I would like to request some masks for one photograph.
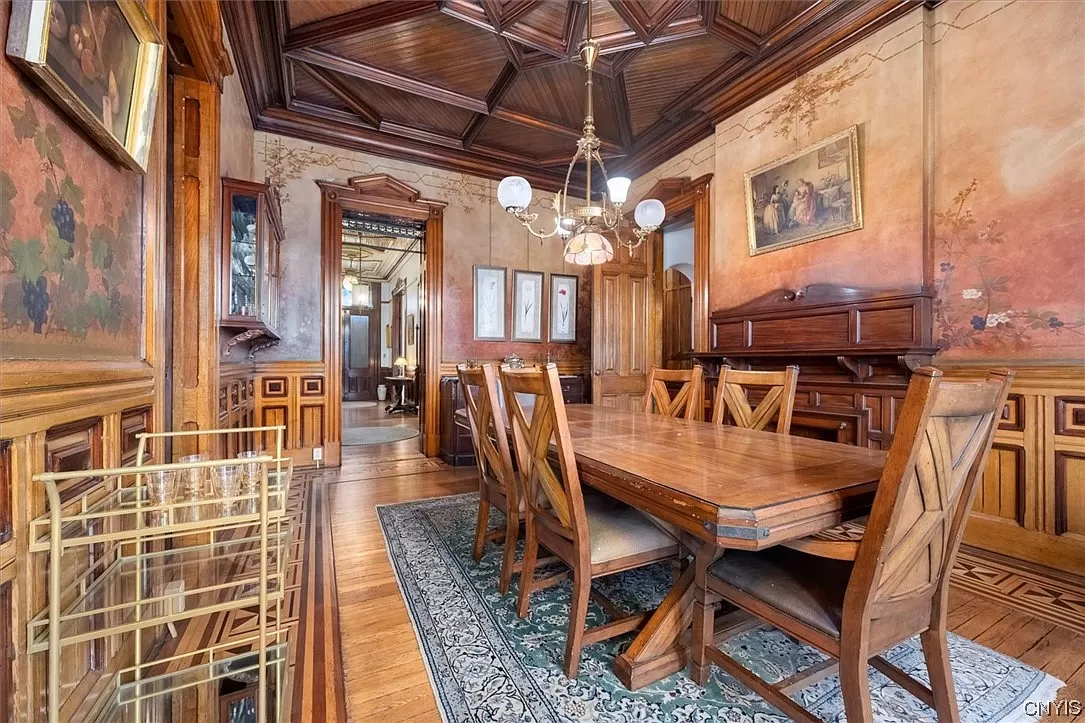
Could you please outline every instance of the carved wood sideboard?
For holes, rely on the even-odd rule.
[[[875,291],[825,285],[813,285],[797,290],[778,290],[738,307],[710,314],[712,351],[694,353],[694,359],[706,367],[707,398],[711,401],[719,368],[726,363],[735,368],[759,370],[779,369],[791,363],[801,367],[792,426],[793,433],[876,448],[887,448],[892,438],[897,414],[913,369],[932,362],[937,349],[931,338],[931,292],[918,288]]]
[[[813,284],[800,290],[778,290],[741,306],[710,314],[710,351],[692,355],[706,367],[706,398],[710,405],[720,365],[746,369],[780,369],[791,363],[801,367],[791,433],[877,448],[888,449],[912,369],[932,363],[953,377],[969,377],[995,366],[1011,366],[1017,372],[966,532],[965,542],[976,548],[1085,576],[1085,408],[1085,365],[974,361],[969,365],[938,362],[932,336],[932,296],[923,288],[874,291]]]

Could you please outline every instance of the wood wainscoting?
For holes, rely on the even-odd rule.
[[[256,384],[255,365],[251,363],[235,363],[233,364],[221,364],[219,368],[218,409],[218,429],[232,429],[256,426]],[[235,457],[239,452],[255,449],[256,440],[253,433],[222,435],[219,439],[224,448],[219,449],[218,453],[227,457]]]
[[[323,466],[338,466],[340,462],[340,446],[341,420],[331,413],[330,390],[325,371],[325,363],[321,361],[305,362],[275,362],[257,363],[255,370],[255,418],[258,426],[286,425],[284,444],[286,450],[297,466],[310,466],[315,464],[313,453],[318,447],[323,453]],[[269,438],[263,441],[264,449],[273,449],[275,441]]]
[[[1004,362],[1016,370],[1016,378],[996,436],[986,472],[976,498],[965,538],[965,544],[1080,575],[1085,573],[1085,365],[1033,366]],[[976,367],[944,366],[948,376],[971,376],[980,374]]]

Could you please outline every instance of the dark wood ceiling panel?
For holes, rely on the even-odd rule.
[[[302,68],[295,68],[293,72],[295,98],[342,111],[353,112],[351,108],[324,85],[320,83]]]
[[[702,36],[653,46],[638,54],[625,69],[625,81],[633,134],[638,135],[652,125],[665,113],[669,104],[696,84],[704,80],[727,62],[735,58],[737,52],[725,43],[711,36]],[[660,67],[669,68],[667,73],[657,72]]]
[[[499,107],[551,121],[579,132],[583,124],[585,108],[585,71],[581,67],[568,63],[521,71],[500,103]],[[614,110],[614,80],[595,73],[594,86],[595,121],[598,135],[603,139],[618,142],[620,138],[617,119]]]
[[[530,159],[537,161],[557,156],[571,158],[576,148],[575,140],[553,133],[491,118],[485,124],[475,140],[474,146],[496,149],[502,151],[526,155]]]
[[[405,75],[477,98],[484,98],[488,90],[501,71],[507,59],[498,39],[494,34],[444,14],[433,12],[321,45],[322,49],[345,58],[369,64],[401,75]]]
[[[577,0],[291,0],[228,0],[222,10],[251,117],[260,130],[491,177],[518,172],[542,188],[558,187],[581,130],[584,105],[584,72],[575,51],[584,36],[588,5]],[[712,133],[715,124],[917,7],[934,5],[932,0],[594,0],[594,36],[603,46],[595,84],[595,119],[609,171],[635,176]]]
[[[340,15],[344,13],[378,4],[386,0],[290,0],[287,4],[287,16],[290,27],[294,28],[309,23]]]
[[[378,84],[342,75],[336,76],[353,89],[358,98],[378,112],[383,120],[418,127],[434,132],[457,136],[462,132],[474,115],[471,111],[451,106],[423,97]]]
[[[773,0],[769,2],[762,0],[723,0],[721,9],[724,16],[736,22],[760,36],[765,36],[782,23],[797,15],[810,5],[814,4],[815,0]]]

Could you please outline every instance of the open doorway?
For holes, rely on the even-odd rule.
[[[354,209],[344,209],[341,218],[342,306],[340,322],[341,356],[342,443],[344,447],[380,447],[405,443],[420,436],[418,371],[419,304],[424,263],[426,223],[422,220]]]
[[[661,322],[662,338],[661,363],[664,368],[673,369],[692,368],[693,336],[693,281],[695,277],[694,262],[694,228],[692,212],[665,224],[662,228],[662,297]]]

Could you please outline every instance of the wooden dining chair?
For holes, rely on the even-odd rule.
[[[724,364],[720,371],[713,407],[713,422],[764,431],[775,418],[776,422],[775,432],[789,435],[794,405],[799,371],[798,366],[791,365],[781,372],[736,370]],[[756,407],[752,406],[749,397],[750,389],[764,390],[764,395]]]
[[[779,546],[760,552],[729,551],[715,563],[700,554],[697,561],[698,585],[695,605],[692,678],[703,685],[713,662],[794,720],[810,722],[820,720],[788,696],[838,670],[848,723],[873,722],[868,664],[936,710],[939,722],[959,720],[948,650],[946,621],[950,573],[1013,377],[1009,370],[991,371],[983,382],[946,382],[935,368],[920,368],[912,378],[861,541],[839,541],[835,550],[824,541],[810,553]],[[717,595],[832,657],[828,660],[772,685],[714,646],[711,602]],[[928,688],[877,654],[918,633],[931,683]]]
[[[645,412],[653,413],[672,418],[703,419],[704,403],[703,378],[703,367],[698,365],[689,370],[672,370],[654,367],[649,371],[647,387],[643,397],[643,408]],[[672,397],[667,383],[682,385]]]
[[[516,470],[513,465],[497,382],[497,377],[493,363],[471,368],[462,364],[456,367],[463,391],[467,416],[479,474],[479,506],[473,553],[475,561],[481,560],[486,540],[503,539],[503,554],[498,590],[504,595],[508,592],[512,575],[520,570],[515,555],[521,521],[525,518],[524,505]],[[493,531],[487,531],[490,509],[495,506],[505,515],[505,525]]]
[[[647,618],[647,613],[625,614],[605,597],[592,591],[592,579],[676,557],[680,548],[674,539],[633,508],[601,494],[583,495],[556,366],[550,363],[543,369],[501,369],[502,382],[526,499],[526,541],[519,588],[518,615],[527,616],[531,593],[554,585],[569,575],[565,572],[534,580],[538,546],[543,545],[572,570],[573,592],[563,671],[569,679],[576,677],[583,646],[639,629]],[[585,630],[589,598],[594,597],[612,619],[608,623]],[[556,458],[551,458],[551,442],[556,447]]]

